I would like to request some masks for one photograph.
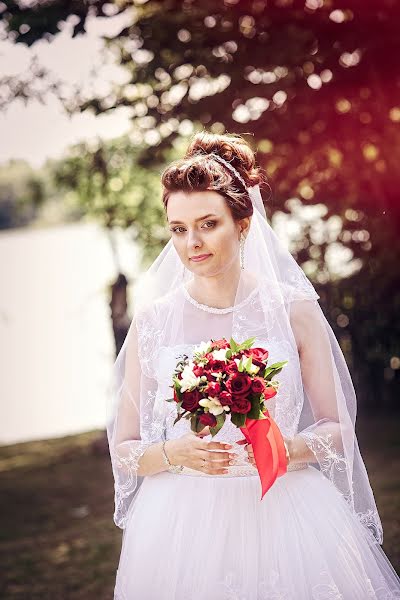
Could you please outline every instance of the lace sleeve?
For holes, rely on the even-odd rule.
[[[153,423],[152,414],[157,388],[157,381],[144,371],[139,356],[139,338],[137,326],[138,321],[136,317],[132,322],[125,341],[114,365],[113,376],[113,413],[107,425],[107,431],[114,478],[115,504],[114,521],[117,526],[125,528],[129,509],[142,481],[142,477],[138,476],[138,470],[139,460],[149,445],[161,439],[162,433],[162,428],[157,429]]]
[[[350,507],[378,541],[382,543],[382,528],[364,464],[358,446],[355,430],[356,408],[356,398],[350,374],[339,345],[317,301],[313,300],[295,301],[290,308],[290,317],[293,331],[300,342],[299,354],[304,395],[303,410],[299,434],[313,453],[320,470],[326,478],[330,480],[340,492]],[[354,491],[358,490],[356,504]]]

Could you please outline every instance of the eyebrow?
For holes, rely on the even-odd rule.
[[[197,219],[195,219],[195,222],[197,222],[201,220],[205,219],[209,217],[217,217],[217,215],[211,213]],[[169,223],[170,225],[182,223],[181,221],[176,221],[176,220],[174,221],[170,221]]]

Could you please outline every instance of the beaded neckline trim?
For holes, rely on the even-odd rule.
[[[197,302],[189,293],[184,284],[182,284],[182,289],[185,296],[188,301],[198,308],[207,312],[218,314],[223,314],[231,312],[238,309],[247,303],[256,293],[259,289],[259,284],[254,288],[245,299],[236,305],[222,308],[212,307],[208,305]]]

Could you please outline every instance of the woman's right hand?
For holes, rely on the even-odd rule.
[[[170,462],[175,465],[180,465],[212,475],[228,473],[229,461],[235,458],[236,454],[230,450],[233,445],[215,441],[205,441],[202,438],[210,434],[209,427],[205,427],[200,433],[195,433],[191,431],[177,439],[169,440],[165,445],[165,449]]]

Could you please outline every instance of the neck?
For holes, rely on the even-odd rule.
[[[220,274],[213,276],[195,276],[187,287],[189,293],[197,302],[217,308],[225,308],[234,305],[240,278],[244,276],[246,281],[248,277],[241,273],[240,265],[235,264],[232,268]]]

